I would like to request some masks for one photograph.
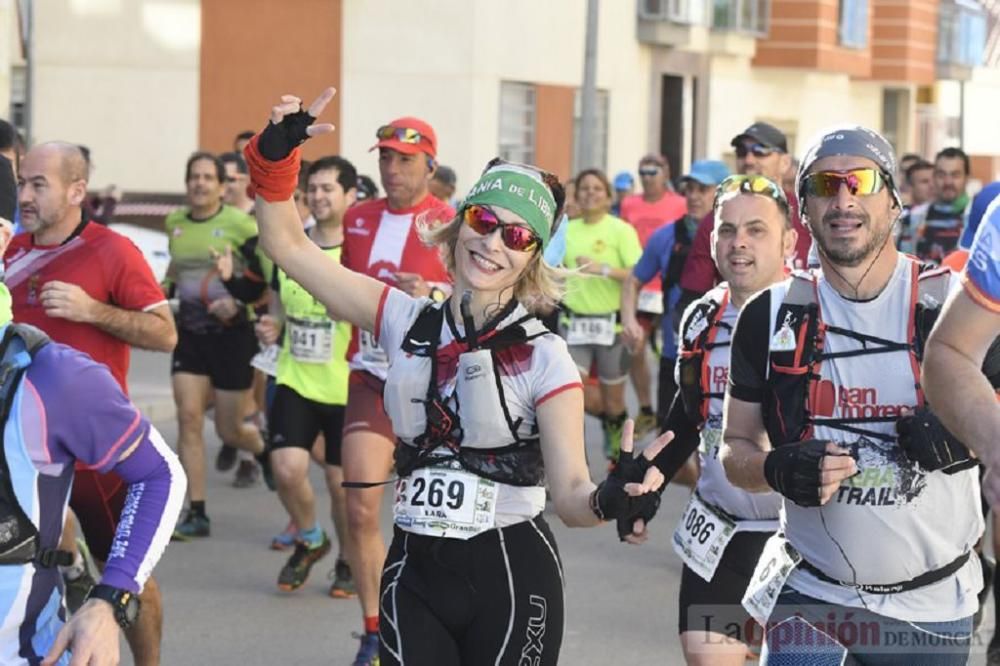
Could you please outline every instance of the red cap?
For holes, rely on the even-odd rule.
[[[436,159],[436,135],[432,127],[424,121],[414,117],[403,117],[391,121],[388,126],[396,128],[413,130],[420,134],[420,139],[418,143],[409,143],[401,141],[394,137],[379,140],[370,150],[371,151],[377,148],[388,148],[406,154],[425,153],[431,157]]]

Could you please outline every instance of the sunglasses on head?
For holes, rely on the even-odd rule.
[[[403,143],[412,144],[418,144],[425,138],[420,132],[411,128],[396,127],[391,125],[386,125],[379,128],[376,132],[376,136],[378,140],[382,140],[395,139]]]
[[[757,175],[732,175],[723,180],[717,188],[714,207],[717,207],[720,201],[725,195],[735,193],[755,194],[765,196],[774,200],[783,211],[788,212],[789,204],[786,195],[779,185],[765,176]]]
[[[556,209],[553,218],[552,234],[557,228],[561,218],[565,201],[565,190],[563,185],[556,175],[533,165],[507,160],[499,157],[495,157],[489,161],[484,170],[484,173],[497,166],[502,165],[514,165],[537,173],[552,195],[556,205]]]
[[[802,188],[807,195],[819,197],[833,197],[837,196],[842,186],[846,186],[852,196],[869,196],[877,193],[885,187],[885,178],[879,170],[874,168],[861,168],[845,171],[821,171],[808,174],[803,180]]]
[[[529,229],[523,226],[503,222],[488,207],[474,204],[466,207],[462,214],[465,223],[479,235],[489,235],[499,228],[501,235],[501,239],[505,246],[513,251],[528,252],[535,250],[540,244],[538,237]]]
[[[735,147],[736,156],[741,159],[752,153],[754,157],[761,158],[771,155],[775,150],[761,143],[754,143],[752,144],[740,144]]]
[[[658,175],[661,171],[661,167],[657,165],[651,166],[644,166],[639,168],[638,172],[640,176],[644,176],[649,177]]]

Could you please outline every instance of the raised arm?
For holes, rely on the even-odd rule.
[[[328,256],[306,236],[292,199],[301,159],[297,146],[308,138],[333,131],[332,124],[312,124],[335,95],[334,88],[328,88],[303,112],[300,98],[285,94],[271,110],[270,122],[263,132],[252,139],[245,150],[252,186],[256,191],[256,212],[261,246],[268,255],[294,280],[325,305],[334,319],[347,321],[363,329],[374,330],[378,307],[385,285],[375,279],[350,271]]]

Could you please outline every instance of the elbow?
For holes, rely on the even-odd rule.
[[[170,353],[174,351],[178,341],[178,334],[175,326],[169,325],[158,338],[154,350],[166,353]]]

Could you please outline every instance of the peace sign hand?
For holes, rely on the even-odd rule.
[[[334,131],[334,125],[328,123],[314,124],[316,120],[336,94],[336,90],[329,86],[314,100],[307,110],[303,110],[301,98],[291,95],[283,95],[280,102],[272,107],[269,124],[260,135],[258,142],[258,149],[264,158],[271,161],[279,161],[285,158],[299,145],[309,138]]]

